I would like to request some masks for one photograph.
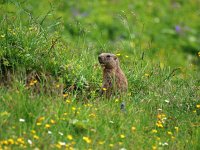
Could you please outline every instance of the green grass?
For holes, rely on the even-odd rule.
[[[161,2],[157,0],[151,2],[147,1],[105,1],[86,1],[70,2],[62,0],[40,1],[11,1],[0,1],[0,50],[0,149],[128,149],[195,149],[200,149],[199,143],[200,139],[200,76],[199,33],[199,1],[195,0],[191,2],[185,1],[170,2],[166,0]],[[99,94],[101,88],[102,76],[101,69],[97,59],[99,52],[111,52],[118,55],[122,68],[127,76],[129,84],[129,91],[123,96],[113,96],[109,100]],[[121,103],[125,103],[125,111],[120,110]]]

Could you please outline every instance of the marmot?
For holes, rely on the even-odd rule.
[[[98,58],[99,62],[102,67],[103,71],[103,80],[102,89],[102,93],[106,93],[107,96],[109,96],[113,94],[114,93],[119,93],[127,91],[128,87],[128,84],[127,79],[125,75],[121,69],[120,67],[119,60],[116,55],[109,53],[103,53],[98,56]]]

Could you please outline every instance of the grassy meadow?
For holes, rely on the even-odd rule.
[[[0,150],[21,149],[47,150],[51,149],[110,150],[144,150],[183,150],[200,150],[200,20],[200,0],[151,0],[143,0],[139,1],[133,0],[103,0],[99,1],[79,0],[74,1],[60,0],[0,0]],[[122,69],[127,77],[129,85],[128,92],[122,96],[113,96],[109,99],[100,95],[102,80],[102,71],[97,58],[101,52],[108,52],[116,54],[119,58]],[[125,108],[120,110],[121,104],[125,104]]]

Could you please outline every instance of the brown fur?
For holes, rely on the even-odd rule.
[[[128,87],[128,84],[127,79],[125,75],[121,69],[119,64],[119,60],[116,55],[109,53],[103,53],[98,56],[99,62],[101,64],[103,71],[103,77],[102,92],[106,93],[107,96],[109,96],[114,93],[121,93],[127,91]]]

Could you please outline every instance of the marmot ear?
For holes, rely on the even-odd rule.
[[[117,56],[114,56],[114,60],[117,60]]]

